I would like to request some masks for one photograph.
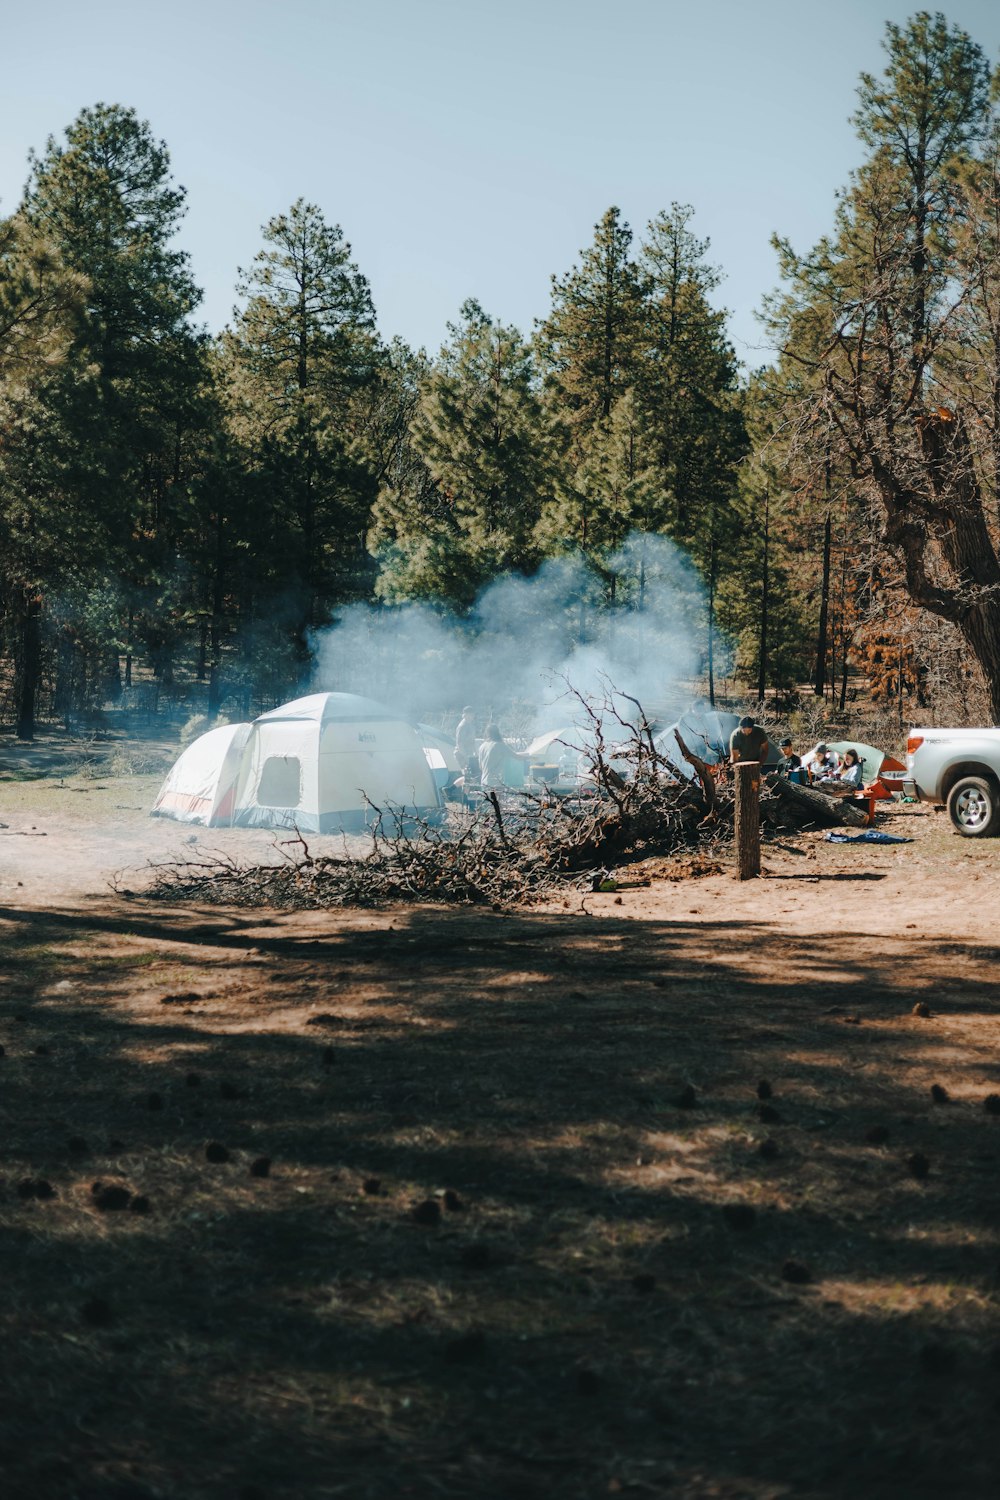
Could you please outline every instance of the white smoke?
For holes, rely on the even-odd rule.
[[[601,699],[609,687],[638,699],[649,712],[659,712],[689,699],[691,681],[703,671],[706,636],[706,597],[699,575],[686,555],[665,537],[636,534],[605,565],[603,578],[579,556],[547,560],[533,577],[505,576],[485,587],[467,619],[421,604],[347,607],[335,625],[315,634],[313,690],[355,692],[392,705],[411,719],[443,719],[470,703],[479,716],[496,716],[503,725],[541,732],[576,720],[579,706],[566,684],[585,695]],[[609,576],[615,577],[615,604],[607,606]]]

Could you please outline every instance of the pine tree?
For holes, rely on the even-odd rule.
[[[255,494],[254,506],[269,547],[270,576],[257,579],[257,593],[282,598],[288,606],[288,624],[301,661],[307,657],[309,630],[328,619],[332,608],[367,591],[371,570],[365,542],[375,487],[371,466],[370,395],[378,383],[383,357],[376,334],[370,292],[338,225],[328,225],[317,207],[300,200],[264,227],[264,246],[238,284],[244,302],[222,344],[230,433],[242,450]]]
[[[87,286],[87,279],[67,269],[53,243],[30,225],[22,213],[0,221],[0,381],[5,392],[29,389],[49,368],[64,359],[73,337],[74,318],[79,314]]]
[[[723,630],[737,645],[737,673],[762,704],[770,688],[791,689],[808,669],[811,643],[801,597],[793,585],[791,573],[792,551],[788,543],[798,524],[795,501],[786,484],[782,464],[759,443],[754,459],[741,467],[726,564],[715,584],[717,618]],[[750,414],[759,421],[761,404],[758,393],[751,391]]]
[[[328,225],[318,207],[298,199],[285,214],[274,217],[263,229],[264,246],[248,270],[241,272],[237,291],[245,302],[237,318],[235,338],[249,402],[266,410],[269,430],[276,435],[297,428],[307,398],[319,411],[349,422],[353,395],[371,380],[377,352],[374,311],[367,281],[351,259],[351,250],[339,225]]]
[[[39,391],[60,369],[70,347],[86,287],[85,279],[67,270],[54,246],[20,214],[0,222],[0,615],[5,643],[14,659],[17,732],[23,739],[32,737],[37,684],[40,666],[44,565],[52,544],[39,527],[47,500],[34,459],[45,424]]]
[[[448,324],[450,336],[434,364],[416,370],[405,459],[380,491],[370,543],[381,563],[378,591],[386,599],[421,598],[466,608],[484,584],[502,572],[532,570],[538,558],[534,529],[548,475],[546,444],[531,352],[516,328],[497,323],[472,299],[463,304],[460,323]]]
[[[711,306],[708,297],[721,283],[721,273],[706,260],[710,241],[698,239],[691,230],[692,208],[676,204],[650,222],[640,256],[648,293],[643,356],[638,377],[638,399],[648,440],[653,446],[672,505],[656,525],[691,550],[703,568],[720,535],[719,513],[732,503],[736,488],[736,469],[748,446],[738,395],[738,371],[734,352],[726,336],[726,313]]]
[[[981,48],[960,28],[950,26],[942,14],[920,11],[904,28],[888,22],[884,46],[889,61],[881,79],[863,72],[858,92],[860,104],[852,120],[871,156],[859,179],[863,203],[866,186],[877,184],[880,227],[899,237],[893,251],[897,331],[908,343],[908,364],[918,383],[925,373],[929,324],[948,277],[953,222],[961,199],[954,182],[954,169],[988,135],[990,70]]]
[[[606,567],[607,558],[618,552],[633,531],[656,532],[668,502],[660,469],[652,462],[652,453],[631,390],[618,398],[609,418],[598,422],[590,433],[582,461],[571,474],[564,474],[542,509],[538,527],[538,540],[546,555],[567,551],[578,552],[606,575],[610,603],[617,589],[615,572]]]
[[[415,353],[398,340],[390,348],[380,374],[378,390],[374,398],[369,443],[378,480],[378,491],[372,514],[367,547],[379,564],[374,593],[388,604],[409,600],[446,601],[461,608],[474,597],[477,581],[470,566],[453,505],[435,481],[413,438],[423,385],[430,379],[431,366],[424,352]]]
[[[198,298],[183,255],[169,247],[183,207],[183,192],[170,182],[167,150],[130,109],[101,105],[82,111],[61,145],[53,137],[33,163],[21,215],[29,233],[41,239],[85,290],[61,363],[35,380],[3,457],[6,502],[29,520],[24,533],[25,571],[34,577],[18,629],[18,733],[31,735],[46,599],[58,593],[63,610],[76,597],[82,610],[95,583],[118,597],[104,615],[104,631],[86,628],[95,661],[87,666],[100,699],[102,677],[115,683],[126,616],[153,598],[174,561],[170,539],[171,496],[183,485],[185,436],[196,423],[201,370],[200,345],[188,322]],[[72,638],[73,618],[62,621]]]
[[[609,208],[596,226],[594,243],[581,253],[579,264],[562,277],[552,276],[552,310],[538,330],[537,344],[549,401],[565,430],[570,463],[582,462],[589,435],[599,423],[608,423],[617,401],[634,385],[642,341],[644,282],[638,266],[631,256],[632,232],[616,207]]]

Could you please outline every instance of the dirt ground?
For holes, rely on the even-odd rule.
[[[1000,1489],[1000,1111],[997,939],[1000,843],[960,840],[939,813],[899,806],[884,827],[912,842],[884,847],[828,844],[817,834],[765,853],[766,878],[744,884],[659,861],[621,876],[651,884],[515,913],[423,907],[307,914],[164,906],[110,891],[108,879],[139,893],[143,863],[210,846],[266,855],[274,840],[260,833],[198,834],[145,816],[157,778],[49,765],[43,781],[21,762],[1,781],[0,1206],[0,1471],[4,1494],[46,1500],[229,1500],[420,1497],[994,1497]]]

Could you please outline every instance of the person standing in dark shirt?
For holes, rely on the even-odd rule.
[[[769,744],[766,731],[760,726],[756,725],[752,717],[744,716],[730,737],[729,752],[730,761],[734,764],[741,761],[756,761],[763,765],[769,752]]]

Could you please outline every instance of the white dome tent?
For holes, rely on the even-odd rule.
[[[231,823],[235,807],[236,788],[245,748],[253,729],[251,724],[241,723],[216,727],[193,741],[177,760],[164,781],[153,807],[153,815],[172,818],[178,821],[209,826],[225,826]]]
[[[427,816],[437,813],[440,798],[418,734],[412,726],[386,706],[353,694],[321,693],[293,701],[259,717],[250,725],[226,726],[203,735],[183,753],[168,776],[152,810],[153,814],[211,826],[282,827],[317,833],[360,831],[374,819],[371,807]]]

